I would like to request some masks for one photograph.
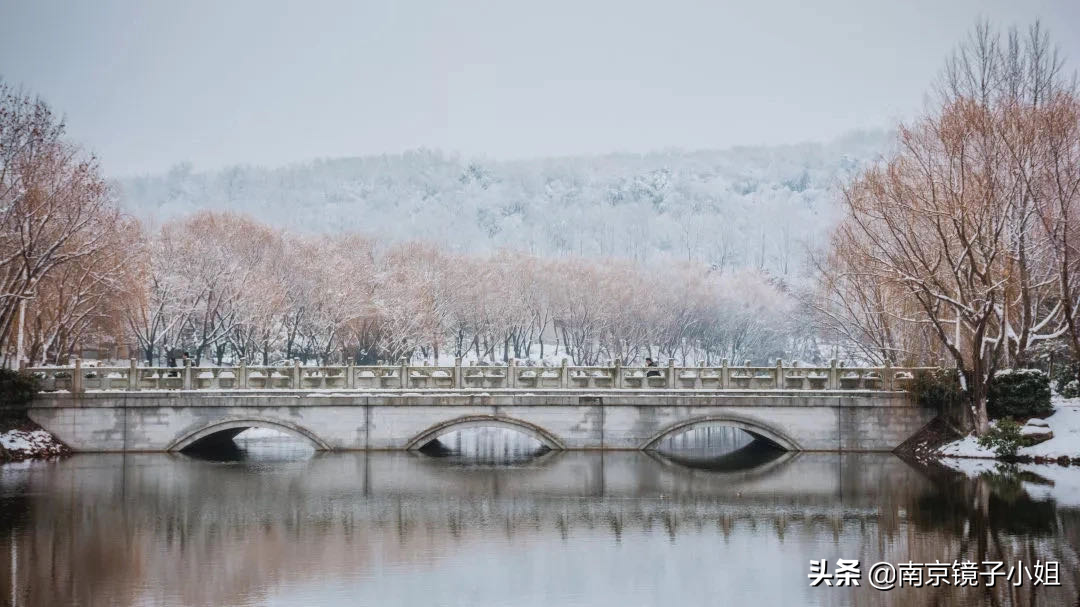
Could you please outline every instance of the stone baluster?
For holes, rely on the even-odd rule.
[[[568,365],[568,359],[564,357],[561,361],[561,365],[560,380],[562,388],[569,388],[570,386],[569,370]]]
[[[838,368],[838,362],[836,358],[830,360],[830,367],[828,372],[827,389],[832,390],[836,390],[840,387]]]
[[[727,358],[722,359],[722,363],[720,381],[720,389],[728,389],[731,387],[730,380],[730,373],[729,362]]]
[[[348,357],[346,361],[346,372],[345,383],[347,389],[356,389],[356,371],[353,357]]]
[[[462,362],[462,358],[459,356],[454,359],[453,384],[453,388],[458,389],[462,389],[466,387],[463,381]]]
[[[74,368],[71,379],[71,391],[74,393],[83,393],[83,381],[82,362],[80,357],[74,357]]]
[[[184,358],[184,364],[182,384],[184,390],[192,390],[192,377],[191,358]]]
[[[668,362],[667,385],[668,389],[676,389],[678,386],[678,379],[676,375],[675,368],[675,358],[669,358]]]
[[[894,379],[895,375],[892,368],[890,361],[886,360],[884,364],[884,367],[882,375],[882,389],[886,391],[892,391],[894,388]]]
[[[695,377],[694,384],[694,388],[698,390],[703,389],[703,381],[702,377],[704,373],[705,365],[705,360],[698,361],[698,369]]]
[[[302,373],[301,364],[299,359],[294,359],[292,383],[292,389],[297,390],[302,389]]]
[[[614,376],[612,382],[612,387],[618,389],[624,388],[624,381],[622,363],[622,359],[617,357],[614,361]]]
[[[137,359],[131,358],[129,361],[128,384],[127,389],[130,391],[134,391],[139,390],[139,372],[137,364]]]
[[[510,358],[507,363],[506,378],[506,388],[517,388],[516,359]]]
[[[405,389],[409,387],[409,368],[407,358],[403,356],[400,359],[400,388]]]

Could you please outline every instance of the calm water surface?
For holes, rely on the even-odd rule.
[[[1080,510],[1029,496],[1025,488],[1038,480],[1007,473],[971,479],[943,469],[917,467],[889,454],[784,454],[724,431],[705,438],[727,444],[727,453],[669,442],[666,455],[635,453],[545,453],[484,431],[447,437],[426,453],[314,453],[297,444],[272,438],[241,441],[238,450],[210,455],[80,455],[58,462],[0,466],[0,605],[531,605],[548,607],[567,605],[1079,605],[1077,553],[1080,542]],[[870,588],[810,588],[809,559],[894,562],[1058,560],[1062,587],[914,588],[884,592]]]

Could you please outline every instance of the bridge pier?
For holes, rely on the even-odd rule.
[[[892,451],[934,418],[935,412],[917,406],[905,392],[771,391],[609,391],[605,393],[564,390],[538,391],[507,390],[444,392],[388,391],[364,394],[273,391],[102,391],[81,393],[41,393],[29,407],[29,417],[77,451],[166,451],[182,449],[217,432],[237,432],[246,427],[274,428],[306,440],[319,450],[414,450],[439,435],[460,428],[486,425],[511,428],[530,435],[553,449],[649,449],[665,437],[705,422],[737,426],[794,451]]]

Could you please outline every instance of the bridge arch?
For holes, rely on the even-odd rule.
[[[802,451],[803,449],[798,442],[785,433],[758,422],[739,417],[726,415],[696,417],[678,422],[668,426],[650,437],[639,448],[648,451],[655,450],[659,443],[670,436],[676,435],[695,426],[707,424],[716,424],[739,428],[757,437],[763,438],[788,451]]]
[[[218,420],[191,432],[185,433],[171,442],[166,451],[180,451],[211,435],[232,430],[242,430],[250,428],[265,428],[279,431],[309,443],[316,450],[330,450],[331,446],[309,430],[298,425],[287,421],[268,418],[252,417],[243,417]]]
[[[451,431],[468,428],[491,427],[510,429],[530,436],[546,447],[553,450],[566,450],[565,444],[546,430],[536,425],[514,418],[492,415],[471,415],[456,418],[442,422],[431,427],[410,439],[405,446],[405,450],[417,450],[433,440]]]

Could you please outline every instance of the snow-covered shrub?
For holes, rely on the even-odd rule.
[[[936,369],[932,370],[921,370],[916,372],[910,384],[909,390],[913,395],[920,406],[935,409],[940,412],[954,411],[962,401],[963,395],[958,373],[955,369]]]
[[[1007,417],[1000,420],[990,428],[988,432],[978,439],[979,446],[992,449],[999,458],[1010,458],[1015,457],[1017,450],[1025,444],[1021,425]]]
[[[1073,379],[1063,385],[1059,385],[1059,393],[1066,398],[1073,398],[1080,397],[1080,381]]]
[[[997,372],[990,387],[987,404],[987,411],[991,419],[1010,417],[1026,418],[1048,414],[1052,411],[1049,376],[1043,371],[1036,369],[1006,369]]]
[[[0,407],[22,405],[28,403],[39,389],[37,378],[26,373],[21,373],[7,369],[0,369]]]

